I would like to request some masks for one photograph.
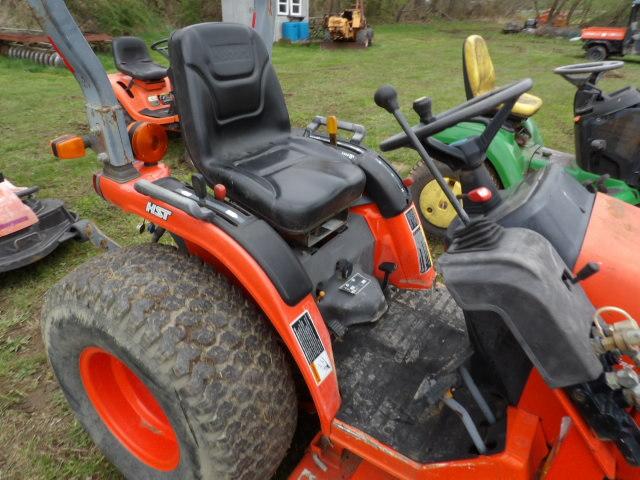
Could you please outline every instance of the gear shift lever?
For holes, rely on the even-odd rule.
[[[393,114],[399,124],[426,165],[430,172],[434,177],[456,211],[459,217],[466,226],[470,223],[469,217],[443,177],[435,165],[433,159],[429,156],[424,147],[411,128],[403,114],[400,110],[397,93],[393,86],[389,85],[384,85],[377,90],[374,97],[375,104]]]

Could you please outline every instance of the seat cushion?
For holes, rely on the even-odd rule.
[[[281,87],[271,64],[267,48],[255,30],[243,25],[226,23],[204,23],[186,27],[173,33],[169,45],[172,78],[184,141],[195,166],[211,184],[223,183],[231,199],[265,220],[282,233],[291,234],[306,233],[347,208],[362,195],[365,181],[364,172],[335,149],[318,141],[292,135],[289,117]]]
[[[528,93],[524,93],[518,100],[514,106],[512,113],[514,115],[523,118],[528,118],[532,116],[542,107],[543,103],[542,99],[534,95]]]
[[[127,64],[122,64],[119,66],[119,70],[135,79],[151,82],[155,81],[159,81],[163,79],[167,76],[167,68],[161,66],[151,61],[136,61],[138,62]]]
[[[277,229],[286,233],[297,234],[310,231],[349,206],[362,195],[366,178],[362,170],[332,148],[310,139],[299,137],[290,137],[285,141],[274,145],[259,154],[237,161],[225,167],[213,165],[206,171],[212,174],[211,182],[225,184],[230,198],[270,223]]]
[[[112,44],[114,62],[119,71],[128,75],[135,79],[146,81],[157,81],[161,80],[167,76],[167,68],[161,66],[153,62],[146,45],[143,40],[136,37],[129,37],[125,36],[114,38]]]

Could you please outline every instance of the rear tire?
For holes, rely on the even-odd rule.
[[[607,59],[608,54],[607,50],[604,46],[600,45],[594,45],[589,47],[586,54],[587,59],[593,62],[603,61]]]
[[[285,456],[293,435],[297,418],[297,403],[291,369],[286,355],[263,315],[241,290],[196,258],[187,256],[166,245],[146,244],[103,255],[85,264],[66,277],[49,291],[43,309],[43,336],[49,360],[75,415],[104,454],[129,479],[268,479]],[[141,459],[105,422],[104,417],[119,412],[112,402],[104,415],[93,396],[114,391],[104,387],[109,371],[98,378],[98,393],[88,394],[92,374],[82,369],[81,358],[97,349],[115,357],[143,384],[165,414],[176,436],[180,459],[163,470]],[[149,431],[158,434],[152,427],[141,423]]]

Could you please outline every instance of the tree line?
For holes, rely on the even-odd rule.
[[[434,19],[492,19],[498,21],[532,17],[546,9],[550,9],[550,16],[554,17],[562,12],[568,16],[573,25],[597,24],[602,25],[625,24],[631,5],[631,0],[365,0],[366,12],[370,21],[374,23],[405,22],[422,22]],[[90,2],[83,0],[67,0],[67,4],[86,31],[100,31],[117,35],[161,30],[206,21],[221,19],[221,2],[209,0],[94,0]],[[24,0],[0,0],[0,26],[11,27],[38,28]],[[311,16],[320,16],[352,6],[356,0],[309,0]]]

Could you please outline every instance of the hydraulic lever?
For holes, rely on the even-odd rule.
[[[393,86],[389,85],[384,85],[377,90],[374,97],[374,101],[379,107],[383,108],[393,115],[403,130],[426,165],[430,172],[434,177],[445,194],[447,198],[464,224],[468,225],[470,222],[469,216],[464,210],[462,206],[436,166],[433,160],[429,155],[400,110],[397,93]]]

